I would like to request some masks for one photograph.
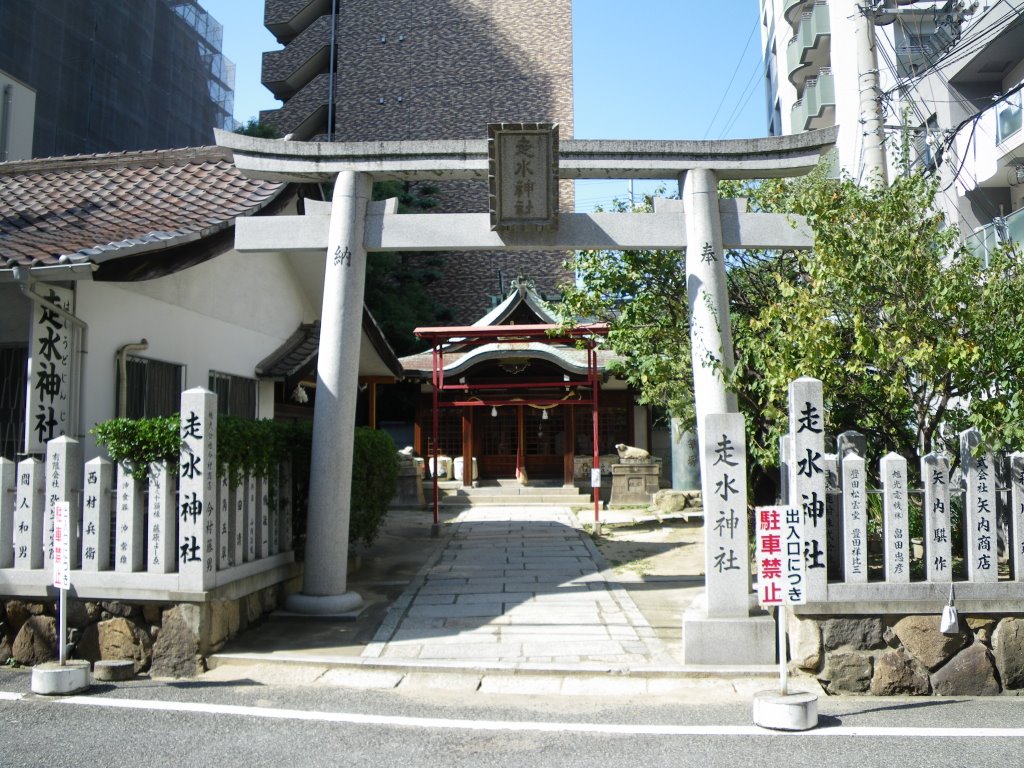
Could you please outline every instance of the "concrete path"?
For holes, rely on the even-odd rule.
[[[673,665],[672,659],[627,593],[606,578],[606,564],[588,535],[578,527],[569,509],[546,507],[477,507],[463,511],[450,523],[456,527],[449,540],[393,606],[374,639],[363,652],[363,657],[440,662],[465,661],[478,665],[555,666],[579,665],[625,670],[639,666]]]

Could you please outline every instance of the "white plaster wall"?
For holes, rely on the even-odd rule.
[[[84,378],[83,426],[87,430],[97,422],[114,417],[117,348],[146,338],[150,346],[139,356],[185,365],[187,388],[208,386],[209,370],[253,378],[255,365],[281,345],[310,312],[309,303],[281,257],[244,257],[232,251],[206,263],[165,278],[135,283],[78,283],[77,314],[89,325],[88,346]],[[273,417],[273,384],[267,381],[259,386],[258,417]],[[98,454],[93,440],[87,437],[84,448],[86,460]]]

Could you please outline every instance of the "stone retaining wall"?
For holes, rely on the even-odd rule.
[[[1024,616],[960,615],[960,633],[950,636],[939,632],[939,615],[894,615],[879,617],[789,616],[789,639],[791,664],[815,675],[828,693],[837,694],[908,695],[973,695],[1018,694],[1024,687]]]
[[[213,600],[203,603],[129,603],[116,601],[98,602],[68,600],[68,625],[72,638],[71,657],[95,662],[101,660],[132,660],[136,673],[147,672],[154,677],[192,677],[205,671],[207,657],[221,649],[226,642],[277,608],[294,585],[276,584],[239,598]],[[28,602],[20,600],[0,601],[0,665],[15,662],[29,667],[58,658],[58,624],[55,602]]]

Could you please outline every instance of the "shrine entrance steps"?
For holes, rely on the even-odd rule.
[[[513,479],[479,480],[477,487],[464,487],[458,481],[447,481],[439,484],[439,502],[441,506],[459,508],[483,506],[557,506],[575,508],[592,507],[593,501],[588,489],[583,489],[573,486],[565,486],[558,480],[537,480],[524,485]],[[432,487],[429,481],[424,483],[424,496],[431,499]]]

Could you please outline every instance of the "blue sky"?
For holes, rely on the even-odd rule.
[[[743,138],[765,135],[766,109],[761,75],[758,0],[573,0],[575,137],[599,139],[698,139]],[[280,47],[262,25],[263,0],[200,0],[205,9],[224,26],[224,53],[236,64],[235,117],[241,122],[279,104],[260,83],[261,53]],[[588,183],[577,188],[577,207],[584,210],[626,194],[626,182]],[[636,191],[648,188],[638,184]]]

